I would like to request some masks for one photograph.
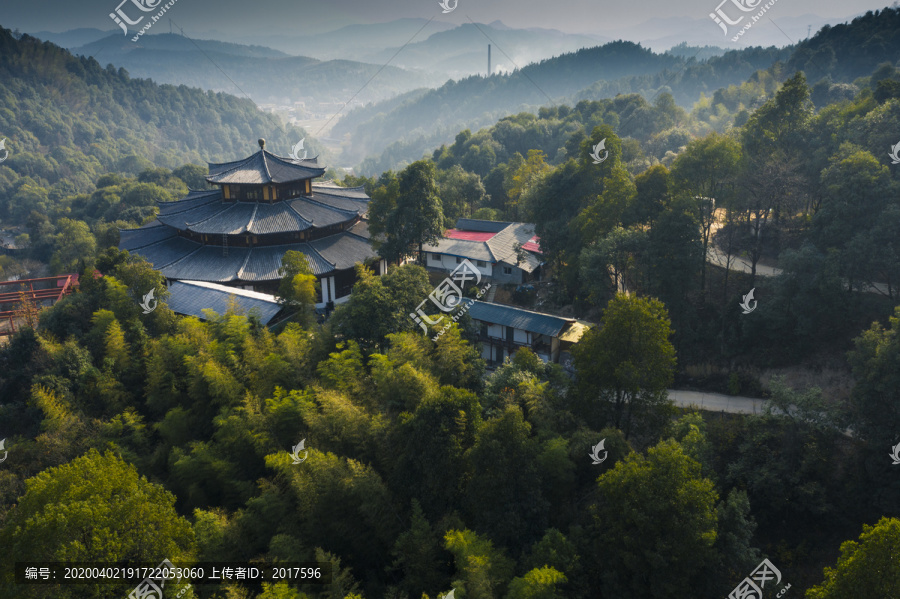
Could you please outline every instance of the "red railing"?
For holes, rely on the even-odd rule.
[[[16,304],[21,303],[23,293],[25,298],[39,304],[49,299],[54,303],[64,296],[72,292],[78,281],[78,274],[69,274],[51,277],[47,277],[0,282],[0,309],[6,304]],[[15,317],[21,313],[21,309],[0,311],[0,322],[9,321],[9,330],[0,330],[0,337],[12,335],[16,332]],[[2,291],[2,289],[15,286],[21,287],[15,291]],[[40,288],[35,289],[36,283]],[[41,289],[45,285],[52,285]]]

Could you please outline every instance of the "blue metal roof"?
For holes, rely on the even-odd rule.
[[[170,296],[168,300],[168,305],[175,313],[204,318],[203,309],[211,309],[221,315],[227,311],[230,297],[234,297],[238,305],[247,312],[254,308],[258,310],[263,325],[267,325],[278,313],[281,309],[275,296],[209,283],[194,281],[174,281],[169,287]]]
[[[553,337],[557,337],[566,326],[577,321],[573,318],[565,318],[526,310],[510,306],[474,300],[474,303],[468,311],[472,319],[492,324],[502,325]]]

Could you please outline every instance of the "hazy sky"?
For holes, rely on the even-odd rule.
[[[652,19],[690,18],[706,20],[721,0],[458,0],[457,9],[444,15],[435,0],[178,0],[165,14],[166,22],[155,29],[167,29],[169,17],[189,35],[213,34],[220,39],[260,34],[266,31],[279,35],[330,30],[351,23],[384,22],[406,17],[432,18],[459,24],[473,20],[484,24],[498,19],[512,27],[546,27],[574,33],[610,33],[621,27],[632,27]],[[0,25],[28,32],[47,30],[56,32],[83,27],[114,29],[115,25],[109,16],[122,0],[2,0],[4,8],[0,12]],[[884,0],[779,0],[768,12],[774,20],[812,14],[831,19],[842,19],[869,10],[879,9],[889,5]],[[140,14],[128,1],[122,9]],[[153,6],[158,0],[149,0]]]

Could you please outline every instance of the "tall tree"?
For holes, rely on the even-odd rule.
[[[519,220],[519,209],[520,199],[524,191],[552,169],[545,163],[543,151],[533,149],[528,151],[526,160],[516,171],[512,176],[511,185],[507,191],[510,203],[507,209],[507,216],[515,220]]]
[[[467,521],[473,523],[476,530],[487,533],[489,537],[506,546],[529,543],[538,538],[546,526],[549,506],[541,491],[541,481],[537,465],[539,446],[537,440],[530,437],[531,425],[525,420],[518,406],[510,406],[497,417],[485,422],[476,435],[476,442],[466,455],[470,468],[465,500]]]
[[[649,449],[646,457],[638,453],[631,454],[597,479],[598,498],[591,507],[594,519],[589,531],[591,541],[586,549],[586,559],[593,588],[600,588],[602,595],[624,599],[639,599],[693,596],[695,587],[702,582],[714,560],[713,545],[717,537],[716,492],[712,481],[702,477],[700,464],[687,456],[677,442],[669,440]]]
[[[878,599],[900,596],[900,561],[896,557],[897,548],[900,543],[900,519],[883,517],[875,526],[864,525],[858,542],[850,540],[843,543],[840,548],[841,553],[834,568],[825,567],[823,583],[806,591],[806,599],[838,599],[851,596],[855,599]]]
[[[705,137],[691,142],[672,164],[672,176],[677,188],[689,196],[694,215],[699,225],[703,251],[701,262],[701,290],[705,290],[706,258],[711,234],[716,218],[716,207],[728,203],[734,186],[734,179],[738,171],[741,153],[739,142],[730,137],[713,133]]]
[[[436,170],[434,164],[427,160],[420,160],[411,164],[399,174],[396,187],[396,196],[392,198],[390,193],[380,194],[373,201],[370,211],[370,227],[380,255],[391,262],[397,262],[418,251],[418,259],[423,260],[422,245],[437,243],[443,233],[444,219],[436,181]]]
[[[195,550],[194,534],[189,523],[175,511],[175,498],[170,492],[140,476],[135,468],[109,452],[103,455],[92,449],[87,454],[61,466],[45,470],[26,482],[27,491],[10,513],[0,533],[0,544],[9,555],[24,561],[158,562],[166,557],[175,563],[193,557]],[[13,585],[10,570],[0,582],[0,587],[8,596],[27,597],[46,597],[44,587]],[[120,585],[97,585],[93,596],[105,598],[122,597],[127,591]],[[83,589],[63,585],[54,588],[53,597],[83,597]]]
[[[311,270],[306,257],[303,253],[291,250],[285,253],[282,259],[282,264],[279,274],[283,277],[279,285],[278,294],[281,303],[297,310],[300,322],[304,324],[309,324],[313,317],[319,285]]]
[[[470,530],[449,530],[445,536],[445,547],[453,554],[457,573],[453,585],[463,587],[466,597],[472,599],[500,599],[513,573],[514,562],[506,556],[502,550],[496,549],[491,541]]]
[[[900,306],[889,320],[889,326],[886,330],[877,322],[853,341],[856,348],[847,355],[856,381],[851,395],[852,426],[856,433],[876,447],[888,447],[900,441],[897,437],[900,430]]]
[[[603,428],[597,417],[610,421],[629,436],[637,420],[643,429],[656,430],[665,422],[670,404],[666,396],[666,389],[673,382],[676,359],[675,349],[669,339],[672,333],[666,309],[660,301],[619,294],[609,302],[604,312],[602,325],[588,330],[572,351],[577,373],[577,385],[596,429]]]

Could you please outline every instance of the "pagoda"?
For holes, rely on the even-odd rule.
[[[361,187],[344,188],[330,182],[312,183],[326,171],[315,159],[286,159],[265,151],[265,139],[259,139],[260,151],[242,160],[223,163],[210,163],[207,181],[215,189],[203,191],[193,191],[177,202],[160,202],[157,219],[137,229],[121,230],[119,248],[143,256],[170,281],[181,280],[201,281],[274,294],[282,277],[279,272],[284,254],[291,250],[301,252],[321,285],[317,307],[322,308],[348,300],[355,278],[355,264],[375,262],[378,275],[386,271],[386,265],[373,249],[368,229],[367,214],[370,199]]]

